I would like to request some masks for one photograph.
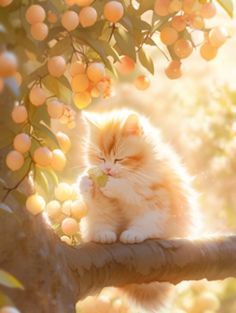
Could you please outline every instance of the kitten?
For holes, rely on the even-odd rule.
[[[124,243],[137,243],[149,238],[160,238],[183,237],[192,235],[195,228],[196,197],[191,185],[191,180],[174,151],[167,144],[163,143],[158,129],[153,126],[145,117],[135,112],[127,110],[119,110],[100,114],[86,113],[84,118],[88,133],[85,141],[84,162],[87,170],[79,178],[80,191],[88,208],[88,215],[82,220],[81,227],[83,241],[93,241],[103,243],[111,243],[118,240]],[[171,288],[169,283],[154,283],[137,285],[133,284],[125,287],[125,292],[139,305],[148,310],[156,310],[162,303]],[[108,177],[106,185],[100,188],[95,185],[86,172],[93,167],[99,167]]]

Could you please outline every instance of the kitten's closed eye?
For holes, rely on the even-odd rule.
[[[102,157],[98,156],[97,157],[98,159],[104,162],[106,162],[106,159]]]
[[[120,162],[124,160],[126,158],[116,158],[115,160],[114,158],[114,163]]]

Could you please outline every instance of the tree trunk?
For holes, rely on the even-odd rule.
[[[75,305],[76,301],[96,292],[107,286],[122,286],[129,283],[140,283],[156,281],[163,282],[167,281],[175,284],[183,280],[198,280],[204,278],[211,280],[222,279],[229,277],[236,277],[236,236],[215,237],[198,240],[183,239],[161,240],[149,240],[139,244],[127,244],[117,243],[110,245],[104,245],[91,243],[79,245],[78,247],[71,247],[60,241],[54,233],[44,221],[41,215],[34,217],[24,210],[18,207],[13,214],[1,211],[0,224],[0,267],[15,275],[24,285],[25,291],[9,289],[5,290],[13,300],[16,306],[24,313],[49,313],[65,313],[75,312]]]

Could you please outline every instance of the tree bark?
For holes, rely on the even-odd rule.
[[[12,214],[1,212],[0,221],[0,267],[15,275],[23,284],[26,290],[5,289],[22,313],[47,313],[66,313],[75,312],[74,306],[76,301],[98,292],[105,286],[121,286],[131,283],[146,283],[154,281],[177,283],[183,280],[198,280],[204,278],[211,280],[223,279],[229,277],[236,277],[236,235],[224,236],[191,240],[192,239],[149,240],[139,244],[127,244],[117,243],[109,245],[104,245],[92,243],[71,247],[60,241],[53,231],[45,222],[41,215],[36,217],[32,216],[25,209],[19,208]]]

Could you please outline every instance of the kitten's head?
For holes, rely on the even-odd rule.
[[[85,113],[84,118],[85,122],[88,127],[88,137],[86,138],[85,151],[86,164],[91,167],[98,166],[108,175],[128,178],[131,175],[135,175],[145,167],[153,154],[153,150],[145,132],[147,125],[145,125],[146,120],[137,113],[127,110],[121,110],[101,114]]]

